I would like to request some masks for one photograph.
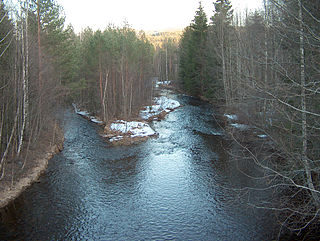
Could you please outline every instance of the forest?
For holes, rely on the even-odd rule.
[[[50,133],[56,124],[56,112],[73,102],[107,122],[120,118],[131,119],[137,116],[142,106],[151,103],[154,95],[152,77],[157,76],[162,80],[171,80],[177,90],[204,99],[227,114],[236,115],[240,122],[264,133],[265,139],[261,142],[256,142],[250,133],[242,133],[226,128],[230,141],[229,154],[235,161],[248,160],[261,169],[260,173],[247,175],[264,183],[263,188],[249,187],[233,190],[246,198],[249,205],[259,209],[267,209],[276,212],[280,229],[289,230],[297,234],[317,231],[320,220],[320,111],[320,2],[316,0],[264,0],[262,9],[252,12],[241,13],[235,12],[229,0],[215,0],[213,16],[207,16],[200,2],[192,22],[183,31],[181,36],[152,34],[134,31],[128,23],[120,27],[110,25],[106,29],[94,31],[89,27],[76,34],[71,25],[66,26],[62,8],[53,0],[33,0],[19,1],[18,7],[13,7],[4,0],[0,1],[0,180],[5,175],[7,161],[18,158],[44,139],[44,133]],[[250,200],[251,193],[272,193],[272,200]]]
[[[3,174],[7,156],[18,156],[24,146],[36,145],[41,133],[52,129],[54,113],[61,105],[74,102],[87,109],[94,114],[98,115],[105,121],[118,117],[128,118],[135,115],[143,104],[151,101],[152,87],[150,80],[153,75],[153,60],[155,53],[154,47],[147,39],[144,33],[137,33],[127,25],[121,28],[110,26],[103,31],[94,31],[88,28],[79,34],[74,33],[72,26],[64,26],[65,19],[61,12],[61,7],[54,1],[22,1],[14,17],[15,23],[11,16],[12,15],[1,0],[1,110],[0,131],[1,169]]]
[[[320,100],[319,90],[320,66],[320,2],[316,0],[292,0],[288,1],[264,0],[264,10],[246,13],[245,17],[234,14],[229,0],[219,0],[214,2],[215,12],[208,20],[201,3],[191,24],[184,30],[179,47],[179,78],[181,87],[188,93],[201,97],[224,106],[226,113],[235,114],[240,121],[264,133],[268,139],[261,144],[250,141],[250,135],[240,135],[230,131],[230,138],[235,142],[229,153],[233,159],[247,159],[263,170],[261,174],[245,174],[269,184],[262,188],[247,187],[236,191],[247,197],[249,205],[262,209],[276,210],[281,228],[288,229],[298,233],[305,232],[306,228],[317,230],[320,202],[319,198],[320,184],[319,180],[320,130],[319,120]],[[250,200],[250,194],[258,192],[264,193],[268,191],[273,192],[272,200]]]

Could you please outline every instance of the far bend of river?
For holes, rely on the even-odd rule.
[[[210,105],[190,97],[167,93],[170,97],[178,100],[184,106],[172,112],[163,120],[152,124],[160,136],[138,145],[111,147],[98,135],[99,127],[70,111],[66,111],[64,118],[65,142],[63,151],[52,159],[46,172],[37,183],[23,193],[7,211],[7,216],[0,224],[0,240],[229,240],[269,240],[266,221],[263,221],[263,212],[252,210],[239,204],[237,199],[233,193],[222,187],[227,182],[226,178],[234,178],[234,182],[250,182],[232,175],[224,175],[234,169],[226,160],[227,156],[223,144],[223,136],[215,135],[220,132],[218,125],[213,119],[214,111]]]

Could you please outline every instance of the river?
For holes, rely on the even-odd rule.
[[[99,127],[70,111],[65,111],[64,118],[65,142],[63,151],[52,159],[46,172],[39,181],[26,191],[5,211],[0,226],[0,240],[269,240],[266,222],[263,218],[264,212],[250,209],[239,203],[234,193],[223,187],[229,182],[250,182],[229,174],[233,168],[229,163],[223,133],[214,117],[214,109],[208,104],[190,97],[166,92],[168,96],[178,100],[183,106],[172,112],[163,121],[155,122],[151,125],[159,134],[158,138],[151,139],[141,144],[128,147],[122,146],[110,147],[99,134]]]

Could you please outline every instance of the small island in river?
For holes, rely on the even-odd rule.
[[[129,145],[142,142],[152,137],[158,136],[158,134],[149,124],[150,122],[163,119],[166,115],[180,106],[180,104],[177,100],[171,99],[165,96],[162,96],[153,98],[153,104],[149,106],[145,106],[140,110],[139,117],[133,120],[114,120],[104,123],[100,118],[90,115],[90,113],[86,111],[81,111],[73,104],[76,113],[93,122],[99,125],[104,125],[104,130],[102,136],[107,139],[108,142],[113,145]],[[157,87],[161,84],[157,83]]]

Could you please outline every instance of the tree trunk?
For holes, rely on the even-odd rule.
[[[37,0],[37,27],[38,33],[37,31],[38,43],[38,61],[39,61],[38,65],[39,69],[38,76],[40,91],[40,94],[41,92],[42,88],[42,78],[41,74],[42,69],[41,50],[41,30],[40,13],[40,0]]]
[[[29,6],[27,1],[27,4],[25,20],[25,44],[24,42],[24,38],[23,29],[22,32],[22,55],[23,61],[22,65],[23,69],[22,71],[23,81],[23,119],[18,149],[17,154],[19,156],[23,144],[23,140],[25,132],[25,130],[27,126],[28,115],[29,107],[29,103],[28,94],[29,96],[28,90],[29,86],[28,79],[29,72],[28,74],[29,64],[29,51],[28,47],[29,43],[28,38],[28,16]]]
[[[165,67],[166,73],[166,81],[168,81],[168,47],[166,44],[166,59],[165,64],[166,62],[166,69]]]
[[[129,115],[130,117],[132,113],[132,109],[133,95],[133,80],[130,80],[130,93],[129,108]]]
[[[103,118],[106,123],[108,120],[108,116],[107,103],[106,99],[107,101],[107,93],[108,81],[109,71],[107,71],[106,74],[105,86],[104,91],[102,105],[103,103],[103,115],[104,113]]]
[[[5,109],[4,111],[5,106],[4,108],[4,102],[2,105],[1,117],[0,130],[0,148],[2,144],[2,139],[3,129],[4,123],[5,113],[4,115]],[[1,152],[1,147],[0,149],[0,154]]]
[[[268,78],[268,36],[269,20],[268,11],[267,0],[264,0],[265,15],[265,19],[266,25],[264,33],[265,35],[264,43],[265,47],[265,62],[264,79],[264,84],[265,84],[264,88],[267,88]],[[268,99],[264,98],[263,112],[264,118],[264,122],[266,119],[267,100]]]
[[[220,27],[221,29],[221,50],[222,68],[222,78],[224,86],[225,97],[226,99],[226,104],[229,105],[229,89],[227,81],[226,72],[226,66],[225,55],[224,44],[225,46],[224,39],[224,27],[222,22]]]
[[[103,77],[102,70],[102,65],[101,61],[102,62],[100,54],[99,55],[99,83],[100,97],[101,107],[103,108],[104,105],[103,100],[103,90],[102,81]],[[104,113],[104,110],[103,111]]]
[[[113,91],[112,95],[113,93],[113,104],[114,108],[113,115],[114,116],[117,114],[116,111],[118,109],[116,103],[117,105],[116,96],[117,98],[116,92],[117,94],[116,89],[116,79],[117,75],[116,77],[117,72],[114,68],[113,66],[112,82]]]
[[[0,165],[0,170],[1,174],[0,176],[0,180],[4,177],[5,171],[5,166],[6,158],[10,150],[11,143],[13,142],[13,139],[17,124],[18,120],[18,116],[20,111],[20,105],[18,102],[18,107],[16,113],[14,121],[14,124],[11,130],[11,133],[9,139],[7,143],[6,148],[1,158]]]
[[[38,98],[39,96],[38,111],[37,109],[38,113],[37,118],[39,118],[37,122],[38,124],[37,129],[38,127],[38,131],[34,131],[36,136],[40,133],[41,129],[41,125],[42,113],[41,115],[42,107],[42,91],[43,87],[42,78],[42,60],[41,41],[41,30],[40,11],[40,0],[37,0],[37,17],[38,43],[38,73],[39,89]]]
[[[123,103],[122,109],[122,113],[125,118],[127,117],[126,114],[126,98],[125,87],[124,70],[124,58],[122,55],[121,66],[121,76],[122,92],[122,105]]]
[[[307,183],[308,187],[312,190],[316,190],[313,183],[311,170],[307,154],[308,149],[307,144],[308,135],[307,130],[307,119],[306,110],[307,112],[306,103],[306,94],[305,87],[306,89],[305,68],[304,43],[304,30],[303,26],[302,5],[301,0],[298,0],[299,6],[299,16],[300,34],[299,32],[300,38],[300,68],[301,88],[301,92],[302,124],[302,161],[304,165],[306,175],[307,179]],[[316,192],[311,191],[311,194],[314,200],[317,207],[319,207],[320,205],[319,198]]]

